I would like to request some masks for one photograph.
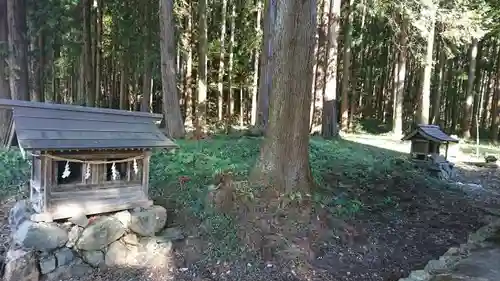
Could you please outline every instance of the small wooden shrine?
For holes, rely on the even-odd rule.
[[[449,143],[458,143],[458,140],[451,137],[441,130],[439,126],[435,125],[417,125],[417,127],[411,132],[401,139],[404,141],[411,140],[411,146],[410,155],[413,160],[428,161],[432,159],[436,156],[440,155],[440,151],[441,145],[445,144],[445,160],[447,157],[448,151],[448,147]]]
[[[17,145],[23,154],[31,158],[32,164],[30,187],[30,200],[36,213],[31,219],[35,221],[48,221],[66,218],[81,214],[90,215],[153,205],[148,196],[149,174],[149,165],[151,150],[155,148],[173,148],[178,147],[160,131],[155,123],[161,120],[163,115],[99,108],[0,99],[0,108],[12,110],[12,116],[6,146]]]

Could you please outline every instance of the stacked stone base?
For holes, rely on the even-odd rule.
[[[4,281],[12,281],[65,280],[71,277],[78,277],[87,275],[97,268],[126,267],[167,266],[172,247],[171,240],[182,239],[182,234],[176,229],[165,229],[167,214],[165,209],[160,206],[153,206],[147,209],[139,208],[101,215],[88,217],[83,215],[63,221],[47,223],[43,222],[34,222],[30,220],[32,211],[26,201],[18,201],[9,214],[9,220],[12,236],[10,249],[5,256]]]

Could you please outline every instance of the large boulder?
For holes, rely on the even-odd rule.
[[[141,261],[139,257],[139,253],[140,249],[136,246],[128,244],[121,240],[119,240],[114,242],[109,246],[105,256],[105,262],[106,266],[110,267],[119,266],[139,266]]]
[[[87,226],[83,231],[81,235],[76,244],[76,248],[83,250],[89,251],[94,250],[99,250],[104,248],[110,244],[117,240],[125,234],[126,230],[123,224],[117,219],[113,217],[103,216],[97,219]]]
[[[109,267],[119,266],[152,267],[156,267],[168,265],[168,263],[172,255],[172,244],[170,241],[157,237],[144,237],[137,240],[135,236],[129,234],[121,239],[112,243],[108,248],[105,258],[105,264]]]
[[[83,260],[89,264],[94,267],[98,267],[104,264],[104,255],[102,251],[98,250],[94,250],[92,251],[82,251],[81,253]]]
[[[22,249],[11,249],[6,253],[5,269],[3,279],[3,281],[38,281],[40,273],[37,263],[36,257],[34,251]]]
[[[26,201],[27,200],[21,200],[16,202],[14,206],[10,209],[9,214],[8,220],[10,228],[12,232],[15,232],[24,221],[29,220],[30,217],[32,213],[32,211],[29,205]]]
[[[167,215],[166,209],[160,206],[153,206],[150,208],[141,210],[137,210],[131,213],[131,219],[129,227],[133,231],[141,236],[152,236],[164,227],[166,223]]]
[[[27,220],[22,222],[18,229],[14,233],[13,238],[16,243],[26,248],[32,248],[41,251],[50,251],[60,247],[64,246],[68,240],[68,233],[63,229],[59,227],[54,223],[37,223]]]

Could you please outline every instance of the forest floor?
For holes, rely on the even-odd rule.
[[[304,239],[292,236],[300,231],[285,231],[284,227],[271,229],[267,234],[259,233],[267,242],[271,236],[285,243],[265,244],[259,248],[250,247],[248,241],[251,231],[248,227],[248,221],[254,221],[255,217],[242,219],[241,209],[228,213],[218,212],[206,206],[210,188],[217,184],[217,175],[230,173],[234,183],[244,183],[259,151],[260,138],[216,136],[202,141],[179,141],[180,149],[174,152],[156,152],[152,159],[150,175],[152,196],[156,204],[164,205],[169,211],[168,226],[182,228],[185,238],[174,243],[173,262],[168,270],[163,271],[140,269],[111,269],[79,280],[107,281],[214,280],[286,280],[393,281],[406,276],[413,270],[423,268],[427,261],[438,258],[451,247],[466,242],[468,234],[491,221],[500,208],[500,174],[493,168],[483,168],[457,163],[459,174],[456,182],[446,183],[435,180],[406,161],[405,151],[409,146],[385,137],[359,136],[350,135],[341,140],[326,141],[319,138],[311,138],[310,159],[317,188],[312,195],[313,205],[318,206],[318,218],[322,211],[335,218],[324,225],[321,239]],[[5,186],[19,185],[19,181],[26,176],[26,167],[15,153],[3,153],[0,165],[0,182]],[[248,185],[238,184],[235,191],[239,197],[257,201]],[[295,220],[290,214],[274,214],[288,221]],[[305,229],[309,232],[316,227],[312,221]]]

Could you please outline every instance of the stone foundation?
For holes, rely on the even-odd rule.
[[[165,228],[167,213],[164,207],[158,206],[153,206],[147,209],[141,208],[88,217],[83,215],[58,222],[34,222],[29,219],[33,211],[25,201],[18,201],[9,213],[9,223],[11,231],[11,246],[5,257],[4,281],[13,281],[64,280],[72,276],[78,277],[90,274],[96,268],[119,267],[129,266],[152,267],[166,266],[172,247],[171,241],[184,238],[182,234],[177,228]]]

